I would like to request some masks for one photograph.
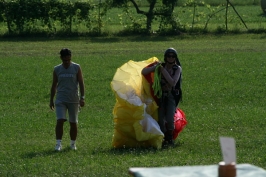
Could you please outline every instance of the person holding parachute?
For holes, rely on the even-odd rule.
[[[175,128],[175,122],[174,117],[177,112],[177,107],[179,102],[182,98],[181,82],[182,76],[182,70],[180,62],[178,58],[177,51],[173,48],[168,48],[164,54],[164,63],[155,62],[144,68],[141,73],[144,77],[152,72],[154,72],[153,84],[152,87],[156,101],[159,107],[158,110],[158,122],[161,130],[164,134],[164,140],[162,144],[164,146],[174,146],[174,141],[173,136]]]
[[[155,57],[140,61],[135,61],[131,60],[125,63],[117,69],[111,83],[111,88],[114,93],[116,100],[113,110],[114,129],[114,133],[112,137],[112,146],[116,148],[153,147],[159,149],[163,146],[173,146],[175,140],[179,134],[187,124],[185,113],[177,107],[182,95],[181,86],[181,77],[182,69],[175,49],[169,47],[164,54],[164,61],[162,64],[159,59]]]

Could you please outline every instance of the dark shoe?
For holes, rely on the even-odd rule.
[[[168,146],[173,147],[175,146],[174,140],[172,139],[168,141]]]
[[[162,146],[164,148],[166,148],[168,145],[168,141],[164,140],[163,139]]]

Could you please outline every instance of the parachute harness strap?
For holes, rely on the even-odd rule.
[[[159,70],[161,66],[160,64],[156,66],[154,73],[154,82],[152,86],[154,93],[154,95],[158,97],[159,98],[163,97],[162,96],[162,91],[160,82],[161,80],[161,72],[159,72]]]

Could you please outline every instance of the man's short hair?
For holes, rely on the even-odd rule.
[[[67,56],[71,56],[71,50],[67,49],[68,48],[63,48],[62,50],[61,48],[60,54],[62,57]]]

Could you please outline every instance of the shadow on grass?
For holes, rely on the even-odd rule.
[[[264,17],[266,17],[266,13],[262,13],[257,16],[262,17],[266,18]]]
[[[52,37],[42,36],[38,37],[26,36],[11,36],[1,37],[0,35],[1,42],[15,42],[13,43],[20,42],[42,42],[63,41],[83,41],[86,43],[109,43],[130,42],[164,42],[177,40],[190,39],[194,39],[195,37],[206,36],[222,36],[230,34],[236,35],[239,34],[250,34],[248,33],[255,34],[262,34],[266,33],[264,28],[258,29],[249,29],[248,32],[244,32],[234,31],[228,32],[216,30],[216,32],[203,34],[195,32],[196,33],[184,33],[184,35],[139,35],[117,36],[84,36],[78,37],[74,35],[72,36],[66,36],[64,37],[60,36],[56,37],[56,36]],[[266,17],[266,14],[260,14],[257,16]]]
[[[106,153],[112,155],[120,155],[129,154],[133,154],[137,156],[140,155],[140,156],[144,154],[153,154],[158,152],[165,151],[178,150],[178,148],[184,144],[184,142],[177,140],[179,141],[176,141],[174,146],[173,147],[169,146],[167,147],[163,147],[159,149],[152,147],[144,147],[126,148],[128,147],[120,148],[113,148],[109,149],[98,147],[93,150],[92,151],[92,155],[102,153]]]
[[[32,159],[38,157],[50,156],[59,155],[57,154],[71,151],[74,151],[69,148],[65,148],[59,152],[54,150],[54,149],[45,150],[36,152],[35,150],[35,152],[31,152],[23,154],[22,157],[23,158],[28,159]]]
[[[107,43],[126,42],[124,41],[131,42],[151,41],[157,42],[164,41],[170,41],[174,39],[172,36],[162,36],[154,35],[156,36],[148,35],[131,35],[127,36],[115,36],[103,37],[105,36],[99,37],[85,37],[87,36],[81,37],[72,36],[66,37],[45,37],[47,36],[41,37],[43,36],[38,37],[24,36],[20,37],[14,36],[15,37],[10,36],[4,37],[0,37],[2,42],[37,42],[42,41],[40,42],[51,41],[73,41],[80,40],[88,43],[92,42],[103,43]],[[182,37],[179,38],[182,39]]]

